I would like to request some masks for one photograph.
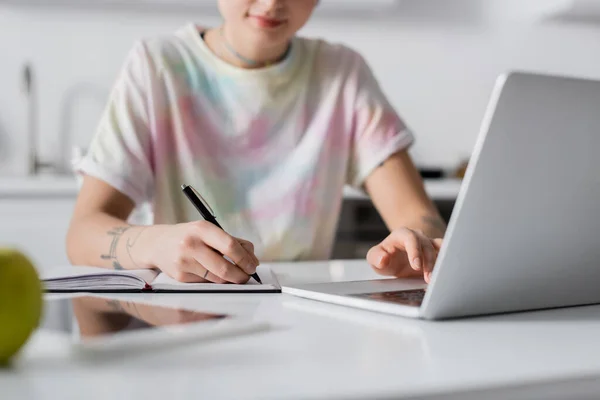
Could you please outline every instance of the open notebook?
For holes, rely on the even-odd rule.
[[[76,266],[53,269],[43,276],[44,287],[47,292],[178,292],[201,293],[281,293],[281,288],[275,276],[267,266],[258,266],[257,272],[263,283],[261,284],[252,279],[245,284],[181,283],[160,272],[152,270],[137,270],[117,271],[94,267]]]

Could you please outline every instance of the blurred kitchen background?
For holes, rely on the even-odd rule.
[[[411,152],[425,178],[428,191],[445,218],[449,218],[460,187],[461,172],[472,151],[493,85],[499,74],[514,69],[562,74],[600,79],[600,0],[321,0],[316,15],[301,33],[347,44],[362,53],[374,71],[385,93],[416,135],[417,140]],[[0,0],[0,245],[14,245],[28,253],[41,268],[65,263],[64,238],[77,191],[77,184],[70,171],[70,159],[85,150],[93,134],[113,82],[126,54],[136,39],[170,32],[190,21],[203,25],[216,25],[219,21],[215,8],[216,0]],[[347,191],[333,258],[362,258],[370,246],[386,236],[386,229],[371,204],[362,194]]]

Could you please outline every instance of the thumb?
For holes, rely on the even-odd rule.
[[[379,269],[383,269],[388,265],[389,261],[389,255],[381,245],[378,245],[373,247],[368,251],[367,256],[367,262],[373,267]]]

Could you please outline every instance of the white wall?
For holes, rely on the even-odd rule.
[[[471,152],[491,89],[498,74],[510,68],[516,68],[600,78],[600,25],[580,25],[549,23],[513,23],[498,25],[450,21],[436,14],[436,24],[405,16],[381,19],[367,18],[320,18],[313,20],[303,33],[349,44],[361,52],[371,65],[390,99],[415,132],[418,140],[412,152],[419,164],[452,167]],[[193,19],[198,23],[216,24],[217,18],[187,13],[122,13],[8,6],[0,6],[0,175],[13,174],[24,170],[26,142],[26,101],[20,86],[21,68],[27,60],[31,61],[39,84],[39,123],[42,154],[47,160],[59,157],[62,135],[73,138],[71,143],[85,146],[90,139],[114,78],[128,49],[136,38],[168,32]]]

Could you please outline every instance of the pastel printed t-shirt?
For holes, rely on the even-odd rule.
[[[204,197],[227,233],[252,241],[260,261],[327,260],[331,252],[341,207],[343,187],[347,184],[360,188],[369,174],[392,154],[411,145],[412,136],[386,99],[370,70],[360,55],[344,46],[329,44],[321,40],[294,38],[288,56],[278,64],[255,70],[237,68],[219,59],[204,43],[198,26],[190,24],[170,36],[140,41],[132,49],[118,78],[87,154],[77,167],[77,171],[103,180],[133,200],[137,206],[150,203],[156,224],[171,224],[199,220],[200,216],[181,191],[181,184],[190,184]]]

